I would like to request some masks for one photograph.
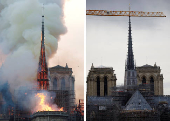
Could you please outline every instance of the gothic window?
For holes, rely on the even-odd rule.
[[[128,76],[130,76],[130,71],[128,71]]]
[[[64,76],[61,80],[61,90],[65,90],[65,81]]]
[[[72,90],[74,90],[74,78],[72,76]]]
[[[97,77],[97,96],[100,96],[100,77]]]
[[[154,95],[154,80],[152,76],[150,79],[150,89],[153,93]]]
[[[57,90],[57,80],[58,79],[54,78],[53,83],[53,89],[56,90]]]
[[[132,72],[132,76],[134,77],[134,72]]]
[[[142,84],[146,84],[146,78],[144,76],[142,79]]]
[[[132,85],[135,85],[135,80],[132,80]]]
[[[104,96],[107,96],[107,77],[105,75],[104,80]]]
[[[130,80],[127,80],[127,85],[131,85],[131,84]]]

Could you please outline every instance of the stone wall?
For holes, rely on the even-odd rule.
[[[100,80],[100,96],[110,96],[111,94],[111,90],[110,92],[111,87],[117,86],[116,85],[116,74],[115,76],[114,71],[112,67],[105,67],[99,68],[101,67],[96,67],[92,66],[90,71],[89,72],[87,79],[87,96],[97,96],[97,78],[101,79]],[[107,95],[104,95],[104,81],[106,77],[107,83]]]
[[[145,78],[146,80],[146,84],[150,84],[150,79],[153,78],[154,82],[154,94],[157,95],[163,95],[163,74],[159,74],[161,73],[161,71],[160,67],[155,64],[154,66],[149,65],[145,65],[140,67],[136,67],[137,73],[137,81],[138,85],[141,84],[142,84],[142,79]]]

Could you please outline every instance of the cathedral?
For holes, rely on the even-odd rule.
[[[119,121],[123,120],[128,121],[146,121],[150,120],[163,121],[167,121],[170,116],[170,96],[166,95],[163,95],[163,74],[161,74],[161,68],[155,64],[151,65],[146,64],[142,66],[137,67],[134,62],[134,59],[131,29],[131,21],[129,16],[128,50],[127,54],[127,58],[125,64],[124,85],[120,86],[116,85],[116,79],[117,81],[116,75],[114,72],[113,67],[108,67],[102,66],[94,67],[93,62],[87,77],[87,111],[86,115],[88,121],[102,121],[106,120],[113,121]]]
[[[76,106],[75,101],[75,76],[71,74],[73,74],[72,68],[70,68],[67,64],[64,66],[59,65],[49,68],[47,62],[45,47],[44,19],[44,15],[42,15],[42,21],[41,42],[41,46],[40,50],[39,63],[37,63],[37,79],[36,83],[33,83],[34,85],[21,86],[13,91],[15,92],[11,94],[8,82],[7,82],[2,85],[1,83],[0,98],[0,120],[7,121],[46,121],[44,120],[53,121],[59,120],[62,121],[74,121],[78,119],[76,118],[83,118],[84,114],[82,115],[80,111],[80,107]],[[2,65],[0,69],[1,75],[2,76],[4,65]],[[33,104],[32,98],[36,98],[35,99]],[[38,108],[36,109],[38,110],[33,110],[34,107]],[[40,94],[40,97],[35,97]],[[1,78],[1,82],[2,81],[2,77]]]
[[[64,67],[58,65],[54,67],[48,68],[47,61],[46,63],[45,46],[45,42],[44,23],[44,14],[42,17],[42,22],[41,43],[41,47],[39,61],[38,67],[37,74],[38,90],[47,90],[51,92],[55,92],[56,93],[55,102],[53,102],[59,106],[59,107],[63,107],[65,111],[69,112],[72,111],[75,106],[75,98],[74,85],[75,79],[73,75],[72,74],[73,72],[71,67],[70,69],[66,63],[66,66]]]

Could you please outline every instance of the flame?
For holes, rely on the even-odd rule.
[[[63,107],[61,107],[59,111],[63,111]]]
[[[39,111],[63,111],[63,107],[59,108],[58,109],[56,105],[54,106],[50,106],[50,105],[46,103],[45,98],[46,98],[45,94],[41,93],[38,93],[34,96],[37,97],[40,99],[37,106],[36,106],[35,110],[36,112]]]

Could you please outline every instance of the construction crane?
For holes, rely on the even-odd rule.
[[[129,6],[129,11],[115,11],[101,10],[86,10],[86,15],[90,15],[101,16],[122,16],[137,17],[167,17],[162,13],[164,12],[150,12],[136,11],[130,11],[130,3]]]

